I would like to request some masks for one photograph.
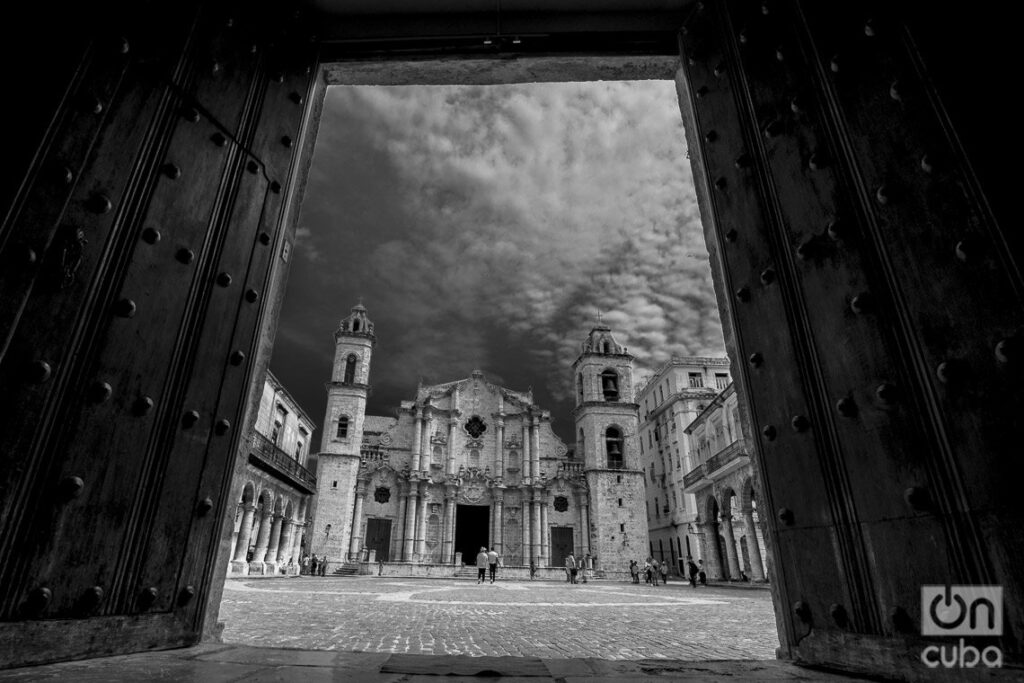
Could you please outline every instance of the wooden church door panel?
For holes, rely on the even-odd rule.
[[[726,330],[756,441],[758,471],[770,515],[765,515],[775,556],[772,569],[784,651],[811,661],[842,661],[852,668],[863,667],[865,649],[881,647],[909,670],[918,654],[901,639],[919,633],[920,585],[940,582],[1019,584],[1019,567],[998,556],[1020,557],[1019,540],[1009,540],[1007,521],[1020,513],[987,517],[1005,483],[1010,409],[1020,409],[1020,387],[1009,381],[996,349],[1020,327],[1013,263],[980,258],[974,275],[963,270],[972,241],[1000,244],[998,228],[990,217],[909,36],[883,13],[843,12],[809,3],[724,0],[696,7],[680,37],[685,67],[684,109],[691,117],[691,148]],[[1020,599],[1009,589],[1009,630],[1019,632]],[[971,515],[987,524],[995,552]],[[1005,390],[1006,404],[993,400],[995,387]]]
[[[283,274],[281,213],[315,61],[315,52],[288,17],[266,26],[253,14],[230,19],[223,11],[174,9],[129,27],[113,68],[105,54],[87,54],[81,77],[55,119],[64,122],[47,142],[3,230],[4,259],[30,242],[40,254],[37,273],[13,272],[16,306],[4,299],[5,345],[0,368],[5,415],[17,417],[3,433],[5,507],[0,532],[4,553],[0,637],[15,645],[2,654],[7,665],[192,643],[197,641],[214,569],[231,470],[260,326],[265,324],[268,278]],[[81,124],[81,93],[103,93],[85,114],[102,119],[98,128]],[[67,211],[53,213],[54,180],[71,185]]]

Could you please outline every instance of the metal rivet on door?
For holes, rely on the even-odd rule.
[[[155,404],[152,398],[148,396],[141,396],[133,403],[132,410],[133,414],[137,416],[145,416],[151,411]]]
[[[118,317],[131,318],[135,315],[137,308],[136,304],[131,299],[125,298],[116,302],[114,306],[114,312]]]

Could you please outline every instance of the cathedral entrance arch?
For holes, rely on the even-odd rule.
[[[551,566],[560,566],[564,565],[565,559],[574,550],[573,541],[573,527],[551,527],[550,531],[551,545]]]
[[[484,505],[472,505],[458,504],[456,511],[456,524],[454,553],[462,552],[462,562],[467,565],[475,565],[476,557],[480,547],[490,547],[489,524],[490,506]]]

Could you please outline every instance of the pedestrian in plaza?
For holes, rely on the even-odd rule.
[[[499,561],[499,556],[493,546],[487,553],[490,582],[492,585],[495,581],[496,577],[496,572]]]
[[[698,576],[700,585],[705,586],[707,585],[707,577],[704,568],[702,558],[698,562]]]
[[[578,570],[575,558],[571,552],[570,552],[565,561],[565,565],[567,573],[569,576],[569,581],[572,585],[577,583],[577,574]]]
[[[476,558],[476,566],[478,570],[478,584],[482,583],[486,578],[486,576],[488,561],[488,555],[486,547],[481,547]]]
[[[651,582],[651,573],[652,565],[651,563],[653,558],[648,557],[645,561],[643,572],[645,579],[645,583],[650,584]]]
[[[660,569],[662,582],[667,586],[668,578],[668,568],[667,570],[668,564],[663,559],[660,563]]]
[[[533,581],[536,573],[536,568],[535,561],[531,558],[529,565],[530,580]]]
[[[318,574],[321,578],[325,576],[326,568],[328,560],[326,556],[322,557],[319,566]]]
[[[652,586],[656,587],[659,585],[660,569],[660,564],[657,559],[651,558],[651,578]]]
[[[383,559],[380,559],[378,563],[378,576],[382,576],[383,575],[384,563]]]
[[[318,571],[319,565],[319,560],[315,552],[312,557],[310,575],[316,576]]]
[[[631,560],[629,568],[632,579],[632,583],[639,584],[639,566],[637,560]]]
[[[307,553],[302,556],[301,562],[301,574],[305,575],[309,573],[310,559],[309,554]]]
[[[692,560],[689,556],[687,559],[687,570],[688,572],[690,585],[695,589],[697,586],[697,576],[699,571],[697,566]]]
[[[587,575],[586,571],[587,567],[587,559],[582,557],[578,559],[578,575],[583,583],[587,583]],[[589,554],[585,557],[589,558]]]

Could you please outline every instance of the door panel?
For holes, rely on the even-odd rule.
[[[119,13],[114,37],[101,15],[96,33],[0,233],[3,262],[21,265],[0,270],[4,296],[0,308],[0,409],[11,425],[0,432],[0,640],[20,643],[1,652],[0,666],[184,644],[197,641],[211,581],[230,475],[266,301],[265,291],[282,244],[281,209],[315,62],[313,44],[301,39],[294,18],[259,12],[232,17],[221,8],[179,5],[134,21],[128,11]]]
[[[690,130],[690,147],[729,349],[754,438],[773,554],[772,573],[784,651],[791,657],[870,669],[864,654],[886,650],[902,671],[923,676],[914,639],[920,632],[920,585],[945,583],[1002,584],[1006,593],[1007,622],[1003,653],[1019,653],[1022,623],[1021,574],[1021,511],[1010,506],[1010,451],[1019,440],[1013,416],[1022,407],[1019,376],[1009,359],[1022,323],[1018,270],[936,92],[912,35],[890,10],[864,4],[723,0],[694,7],[680,38],[685,71],[680,93]]]
[[[549,566],[559,567],[564,566],[565,560],[568,555],[573,552],[573,529],[570,527],[550,527],[551,551],[551,562]]]
[[[384,519],[372,518],[367,520],[366,541],[365,546],[369,549],[373,549],[377,551],[375,556],[377,561],[390,561],[389,553],[391,536],[391,519]]]

